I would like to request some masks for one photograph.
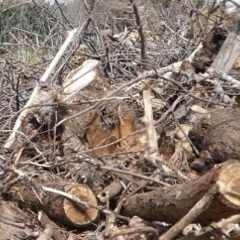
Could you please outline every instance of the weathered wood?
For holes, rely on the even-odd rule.
[[[192,207],[215,185],[219,188],[216,196],[206,209],[196,218],[194,222],[198,222],[204,224],[208,224],[214,221],[219,221],[220,219],[228,217],[239,212],[240,206],[240,178],[238,177],[240,173],[240,162],[233,160],[225,163],[213,169],[209,172],[198,179],[181,185],[177,185],[157,190],[151,192],[143,193],[129,197],[125,202],[123,206],[122,213],[123,214],[131,217],[136,215],[144,219],[151,221],[162,221],[172,223],[179,221],[183,216],[187,214]]]
[[[222,70],[223,72],[227,73],[230,71],[234,64],[240,54],[240,22],[239,24],[238,22],[234,24],[233,29],[229,34],[223,44],[218,54],[214,60],[210,68]]]
[[[224,20],[221,25],[215,26],[205,38],[203,41],[203,47],[195,56],[193,60],[193,65],[197,71],[203,72],[208,71],[212,72],[214,70],[220,70],[226,73],[230,71],[240,53],[239,34],[239,17],[232,15],[228,19]]]
[[[21,235],[22,236],[28,236],[30,239],[32,235],[34,237],[34,233],[37,229],[34,229],[35,224],[33,220],[33,216],[29,213],[23,211],[12,204],[4,202],[5,201],[0,201],[0,213],[1,211],[0,218],[0,239],[4,239],[19,240]],[[38,228],[39,231],[39,226]]]
[[[143,92],[143,98],[144,108],[145,114],[143,119],[147,129],[148,141],[149,148],[146,154],[148,155],[146,156],[155,166],[158,153],[158,139],[156,131],[154,126],[153,113],[151,101],[151,98],[150,89],[144,89]]]
[[[63,240],[63,236],[61,235],[60,228],[53,222],[52,222],[44,212],[40,211],[38,215],[38,219],[41,223],[41,224],[45,229],[42,234],[41,234],[37,240],[40,240],[51,239],[52,236],[55,240]]]

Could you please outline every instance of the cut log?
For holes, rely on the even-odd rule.
[[[240,162],[236,160],[231,160],[213,169],[206,174],[195,180],[181,185],[177,185],[153,191],[132,196],[127,199],[123,205],[122,214],[131,217],[136,215],[146,220],[153,221],[161,221],[170,223],[174,223],[178,221],[192,209],[195,204],[212,188],[216,186],[218,190],[215,196],[208,206],[193,222],[197,222],[203,224],[208,224],[214,221],[218,221],[238,213],[240,209]]]
[[[97,201],[94,194],[88,186],[83,184],[79,184],[60,181],[43,184],[45,183],[39,183],[42,181],[38,179],[31,182],[31,183],[27,180],[22,181],[13,187],[10,191],[15,200],[16,200],[26,207],[34,207],[42,210],[48,214],[48,216],[62,223],[72,226],[82,227],[90,224],[96,220],[98,216]]]

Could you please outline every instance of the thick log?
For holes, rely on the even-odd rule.
[[[204,224],[208,224],[214,221],[218,221],[238,213],[240,209],[240,180],[239,176],[240,172],[240,162],[235,160],[231,160],[213,169],[209,172],[194,181],[181,185],[177,185],[153,191],[132,196],[127,199],[123,205],[122,214],[131,217],[136,215],[146,220],[153,221],[160,221],[174,223],[178,221],[192,209],[195,204],[212,188],[216,185],[218,190],[214,198],[198,217],[193,221]]]
[[[35,179],[30,181],[26,179],[18,183],[11,188],[10,192],[13,198],[19,202],[26,207],[33,207],[34,209],[43,210],[50,217],[62,223],[70,226],[74,226],[81,227],[90,224],[96,220],[98,216],[97,201],[93,193],[90,188],[86,185],[73,183],[62,181],[53,181],[45,179],[47,181],[42,181],[42,179]]]

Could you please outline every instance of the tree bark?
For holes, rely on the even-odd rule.
[[[218,70],[222,70],[223,72],[228,73],[232,68],[237,59],[240,54],[240,22],[239,24],[238,22],[233,25],[233,29],[229,34],[226,39],[214,61],[211,66],[211,68]]]
[[[30,236],[28,237],[34,236],[34,232],[36,232],[37,228],[38,227],[35,228],[34,218],[31,213],[25,212],[18,208],[13,204],[2,201],[0,201],[0,209],[1,213],[0,220],[0,239],[5,239],[18,240],[21,238],[18,236]]]
[[[181,185],[177,185],[154,191],[135,195],[127,199],[123,205],[122,214],[131,217],[136,215],[146,220],[153,221],[162,221],[172,223],[174,223],[178,221],[192,209],[195,204],[215,185],[217,186],[218,190],[215,196],[209,205],[194,221],[203,224],[208,224],[214,221],[218,221],[222,219],[238,213],[240,208],[240,202],[239,198],[240,194],[240,178],[238,177],[240,172],[240,162],[235,160],[231,160],[213,169],[209,172],[196,180]]]
[[[81,227],[90,224],[96,220],[98,216],[97,201],[92,191],[87,185],[61,181],[47,177],[46,179],[37,178],[30,181],[24,178],[24,179],[16,184],[11,188],[10,192],[13,198],[19,202],[25,207],[31,207],[35,209],[42,210],[50,217],[62,223],[66,224],[70,226],[74,226]]]

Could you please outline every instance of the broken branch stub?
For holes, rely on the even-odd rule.
[[[68,96],[64,98],[64,101],[68,100],[68,99],[76,94],[76,93],[84,88],[97,78],[98,74],[98,71],[97,66],[98,66],[100,62],[96,60],[86,60],[81,66],[74,70],[69,73],[66,78],[63,85],[63,93],[68,95]]]

